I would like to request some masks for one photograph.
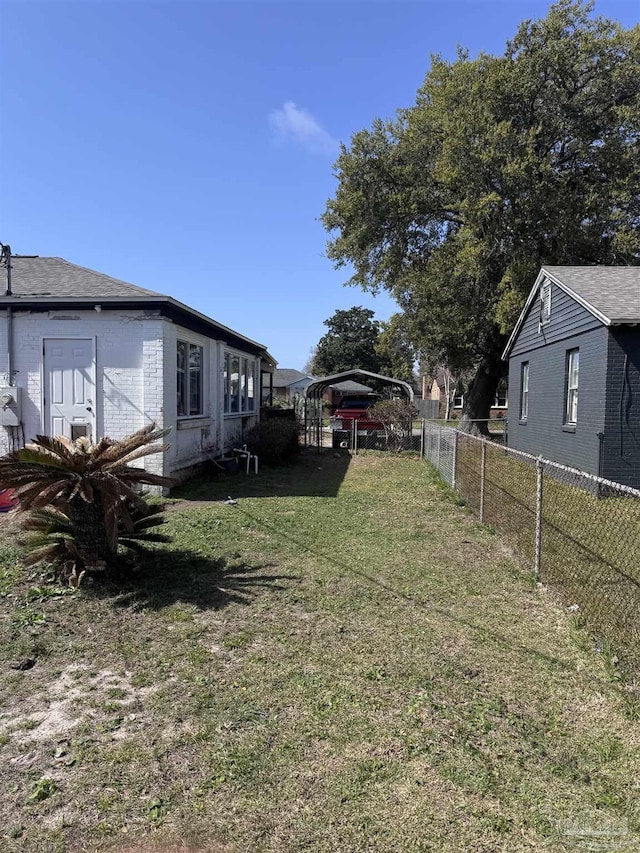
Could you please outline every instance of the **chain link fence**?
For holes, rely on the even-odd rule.
[[[370,421],[325,417],[313,415],[307,417],[302,423],[303,442],[305,447],[332,448],[338,450],[347,450],[354,453],[365,450],[382,450],[390,452],[412,451],[419,452],[421,447],[422,433],[420,427],[409,424],[403,427],[373,428]]]
[[[624,664],[632,670],[640,666],[640,491],[559,464],[508,448],[502,444],[423,421],[421,446],[423,456],[436,467],[443,479],[460,493],[480,520],[491,525],[504,536],[534,571],[537,579],[558,590],[563,598],[603,641],[611,646]]]

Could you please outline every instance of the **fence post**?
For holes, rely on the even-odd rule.
[[[484,522],[484,509],[485,487],[486,465],[486,439],[483,438],[481,445],[481,461],[480,484],[480,522]]]
[[[541,561],[542,539],[542,512],[543,490],[543,474],[544,466],[540,456],[536,462],[537,473],[536,496],[536,516],[535,539],[535,561],[534,568],[536,581],[538,581],[540,574]]]
[[[358,421],[354,417],[353,424],[353,430],[352,445],[355,455],[357,455],[358,447]]]
[[[421,420],[420,444],[420,458],[424,460],[424,455],[425,433],[425,420],[423,417]]]
[[[308,405],[306,397],[304,403],[304,445],[305,449],[308,445],[308,432],[309,428],[308,413]]]
[[[458,440],[458,433],[457,428],[454,432],[453,454],[452,465],[452,488],[456,489],[456,470],[457,462]]]
[[[441,428],[438,428],[437,437],[437,468],[440,473],[441,471]]]

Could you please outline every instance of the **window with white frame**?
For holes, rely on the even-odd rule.
[[[493,403],[493,408],[506,408],[508,405],[508,383],[506,377],[499,381]]]
[[[256,363],[255,359],[228,352],[225,353],[223,378],[224,388],[224,410],[226,414],[245,413],[255,413],[256,409],[255,381]]]
[[[567,377],[566,394],[565,423],[571,425],[577,424],[578,406],[579,357],[579,349],[567,350],[567,360],[566,373]]]
[[[524,362],[521,364],[520,387],[520,420],[527,420],[528,416],[529,371],[529,362]]]
[[[203,346],[186,341],[177,340],[177,413],[178,417],[198,416],[203,414]]]

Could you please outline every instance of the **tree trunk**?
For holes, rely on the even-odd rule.
[[[475,374],[464,397],[463,411],[458,427],[461,431],[479,435],[487,436],[489,432],[487,423],[498,384],[505,374],[507,367],[500,357],[506,342],[505,337],[496,333],[492,347],[485,354],[479,364]]]
[[[445,407],[445,421],[449,420],[451,412],[451,405],[452,401],[451,394],[451,384],[453,380],[452,374],[447,370],[445,370],[444,377],[444,385],[446,402]]]
[[[100,495],[96,492],[92,503],[87,503],[78,494],[69,503],[69,514],[76,547],[87,568],[95,567],[100,564],[107,564],[113,561],[115,555],[109,546],[106,529],[103,506]]]

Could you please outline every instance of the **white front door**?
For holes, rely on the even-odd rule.
[[[95,438],[95,404],[94,345],[93,339],[51,339],[44,339],[43,347],[44,359],[44,428],[48,436],[63,435],[74,439],[84,434]]]

